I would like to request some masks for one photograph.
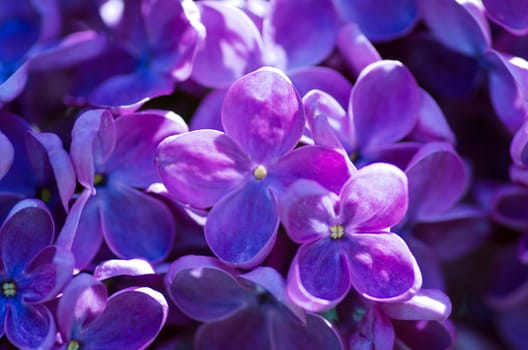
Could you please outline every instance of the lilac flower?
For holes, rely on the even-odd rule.
[[[55,298],[70,279],[73,272],[73,257],[70,252],[60,247],[51,245],[54,233],[54,223],[50,213],[43,203],[37,200],[23,200],[14,206],[0,229],[0,251],[1,259],[0,280],[2,291],[0,298],[0,317],[3,326],[0,330],[0,334],[5,334],[11,343],[21,348],[28,349],[50,348],[54,341],[56,332],[53,315],[43,303]]]
[[[166,287],[177,306],[191,317],[204,323],[198,330],[193,341],[196,349],[298,349],[342,349],[340,339],[328,322],[318,315],[304,312],[287,300],[284,279],[272,268],[260,267],[246,274],[240,274],[213,258],[196,256],[185,256],[172,263],[165,280]]]
[[[7,173],[11,166],[13,162],[14,156],[14,149],[12,144],[4,133],[0,132],[0,152],[3,156],[0,159],[0,180]]]
[[[86,188],[73,207],[58,240],[59,244],[71,248],[76,257],[76,267],[86,267],[95,255],[101,244],[103,238],[113,252],[121,258],[142,257],[151,261],[159,261],[169,253],[174,236],[175,226],[173,218],[167,206],[159,200],[142,191],[152,184],[159,181],[154,162],[155,148],[164,137],[186,131],[187,127],[180,117],[172,113],[152,110],[121,116],[115,120],[107,110],[92,110],[81,114],[72,131],[71,157],[76,170],[79,182]]]
[[[276,196],[298,178],[308,178],[318,181],[331,190],[337,191],[348,176],[348,168],[343,157],[338,153],[321,147],[307,146],[291,151],[297,145],[304,128],[305,120],[299,96],[289,80],[278,70],[266,67],[242,77],[229,90],[225,98],[222,110],[222,121],[226,133],[210,130],[199,130],[166,139],[158,147],[157,162],[162,180],[170,193],[181,202],[199,208],[212,207],[205,224],[205,236],[211,250],[223,261],[243,267],[249,268],[262,262],[272,249],[276,236],[279,220],[276,207]]]
[[[168,305],[162,294],[150,288],[144,287],[128,288],[120,291],[107,298],[107,292],[105,286],[87,274],[80,274],[65,288],[64,293],[59,300],[57,311],[57,319],[62,342],[59,349],[135,349],[145,349],[155,338],[163,326],[167,317]]]
[[[522,35],[528,33],[528,15],[525,10],[528,6],[528,2],[521,0],[483,0],[482,3],[486,9],[486,13],[492,20],[511,32],[517,35]]]
[[[290,238],[301,245],[290,267],[288,278],[288,294],[295,302],[307,309],[316,311],[331,308],[344,298],[352,286],[362,296],[371,300],[396,302],[411,298],[421,286],[422,276],[414,258],[404,241],[395,233],[389,232],[389,228],[397,224],[403,217],[407,208],[407,179],[401,170],[389,164],[381,163],[373,163],[358,170],[343,186],[338,196],[315,183],[301,180],[291,186],[281,203],[281,218]]]

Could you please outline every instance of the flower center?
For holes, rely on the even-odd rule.
[[[94,186],[101,186],[105,184],[107,179],[105,175],[100,173],[96,173],[94,177]]]
[[[17,291],[16,289],[16,285],[14,282],[10,281],[7,281],[2,283],[2,292],[5,297],[12,297],[16,296]]]
[[[332,225],[330,228],[331,235],[330,236],[333,240],[340,239],[344,236],[344,229],[342,225]]]
[[[48,202],[51,200],[51,193],[50,189],[49,189],[45,187],[38,189],[37,198],[40,198],[42,201],[47,203]]]
[[[261,180],[267,175],[267,170],[263,165],[259,165],[254,169],[253,174],[256,179],[260,181]]]
[[[68,344],[66,350],[78,350],[80,349],[80,345],[78,341],[74,340],[71,340]]]

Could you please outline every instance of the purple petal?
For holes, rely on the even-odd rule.
[[[380,144],[395,142],[407,135],[415,126],[420,110],[420,91],[414,78],[410,72],[404,65],[397,61],[384,60],[371,64],[361,72],[351,92],[349,104],[349,114],[353,117],[356,133],[358,147],[367,148]]]
[[[176,305],[185,313],[192,318],[204,322],[226,318],[247,305],[251,296],[238,283],[235,277],[237,275],[236,271],[225,266],[217,260],[211,257],[185,256],[172,263],[165,279],[166,288]]]
[[[302,67],[315,65],[328,56],[334,47],[338,28],[338,19],[331,0],[313,1],[309,3],[302,0],[275,0],[270,2],[269,14],[264,22],[263,34],[267,52],[271,57],[267,58],[268,64],[287,70],[291,70]],[[293,27],[291,22],[296,23]],[[309,37],[309,41],[304,40]]]
[[[52,299],[60,292],[73,276],[74,258],[71,252],[61,247],[53,246],[49,246],[40,251],[30,262],[19,279],[19,286],[24,303],[41,303]]]
[[[273,190],[277,193],[283,192],[294,182],[299,179],[313,180],[334,193],[338,193],[342,186],[352,173],[356,171],[352,164],[339,152],[319,146],[303,146],[291,152],[271,168],[268,171]]]
[[[5,330],[8,340],[13,344],[19,348],[28,349],[50,349],[55,341],[56,329],[52,313],[42,304],[33,305],[29,305],[21,303],[15,305],[11,304],[6,313],[5,322]]]
[[[361,30],[370,40],[377,41],[384,41],[393,39],[404,35],[412,29],[418,19],[418,10],[415,0],[401,0],[397,1],[385,0],[373,2],[368,0],[358,0],[354,1],[340,0],[335,1],[338,10],[343,18],[348,21],[357,23]]]
[[[525,349],[528,345],[528,343],[525,334],[525,330],[528,325],[527,320],[528,311],[526,305],[502,312],[496,316],[496,321],[497,327],[501,335],[512,349]]]
[[[393,349],[395,337],[391,321],[385,313],[376,305],[373,305],[367,309],[366,313],[360,321],[357,329],[353,334],[349,342],[351,349]]]
[[[453,348],[455,341],[453,331],[445,322],[433,321],[393,321],[393,326],[395,330],[398,341],[412,349],[418,349],[443,350]]]
[[[35,149],[38,147],[44,152],[53,173],[54,180],[57,186],[63,207],[67,212],[69,209],[69,201],[72,197],[74,192],[76,183],[75,174],[72,162],[68,154],[64,149],[61,140],[57,135],[50,133],[34,133],[30,132],[27,137],[28,155],[33,164],[35,169],[41,168],[48,170],[46,165],[42,164],[40,160],[33,158],[38,151]]]
[[[2,107],[5,103],[9,102],[18,96],[23,90],[25,86],[26,82],[28,78],[28,65],[29,64],[25,63],[19,67],[7,80],[3,81],[0,80],[0,107]]]
[[[42,249],[51,243],[54,233],[54,223],[51,215],[48,209],[41,201],[28,199],[18,203],[11,211],[0,229],[0,244],[3,263],[8,275],[13,276],[18,275],[35,255]],[[19,243],[24,241],[24,245]]]
[[[523,166],[528,166],[528,122],[525,122],[517,131],[514,136],[511,142],[510,149],[510,154],[513,161],[516,165]]]
[[[354,232],[365,232],[382,230],[393,226],[400,222],[406,212],[408,200],[407,193],[407,179],[404,173],[395,166],[385,163],[375,163],[362,168],[347,181],[341,190],[339,216],[346,227],[345,231]]]
[[[528,14],[526,10],[528,7],[528,2],[521,0],[484,0],[482,1],[486,9],[487,14],[492,20],[502,26],[507,30],[515,34],[520,35],[528,33]]]
[[[349,23],[342,27],[338,35],[337,42],[337,47],[345,59],[347,64],[354,74],[359,74],[364,68],[373,63],[381,60],[381,57],[375,48],[360,29],[356,23]]]
[[[330,227],[336,221],[336,215],[334,209],[337,202],[337,196],[317,183],[312,181],[304,180],[299,180],[290,186],[287,192],[280,198],[280,214],[281,220],[290,238],[297,243],[307,243],[319,239],[330,236]]]
[[[169,252],[174,238],[175,226],[174,220],[168,208],[163,202],[136,189],[125,185],[115,186],[110,186],[106,189],[100,189],[98,195],[103,197],[99,200],[102,216],[103,235],[110,249],[119,257],[127,259],[141,257],[151,261],[158,261],[164,258]],[[120,208],[127,208],[127,210],[120,210]]]
[[[264,67],[241,78],[232,85],[226,94],[222,108],[222,122],[227,134],[233,138],[251,157],[253,161],[257,163],[270,162],[285,154],[295,146],[301,137],[305,124],[304,113],[300,97],[292,84],[284,74],[275,68]]]
[[[315,89],[324,91],[337,100],[341,106],[347,106],[352,86],[350,82],[339,72],[328,67],[316,66],[314,67],[305,67],[288,73],[288,75],[301,96],[303,96],[311,90]]]
[[[225,88],[243,75],[255,69],[261,65],[262,41],[259,31],[249,17],[242,11],[228,3],[209,2],[199,2],[201,21],[207,29],[207,34],[203,45],[195,58],[192,76],[194,80],[203,85],[216,88]]]
[[[206,241],[211,249],[221,260],[234,265],[245,268],[253,267],[261,263],[270,252],[275,242],[279,221],[275,200],[265,184],[254,181],[249,181],[242,187],[230,193],[221,199],[212,209],[209,214],[204,228]]]
[[[159,182],[159,176],[155,164],[156,147],[165,138],[172,135],[183,133],[187,131],[187,126],[181,117],[172,112],[157,110],[147,110],[118,118],[115,122],[116,134],[116,145],[112,154],[105,164],[105,172],[111,175],[111,179],[139,188],[145,188],[155,182]]]
[[[427,143],[415,155],[408,165],[405,171],[409,181],[409,204],[408,217],[412,219],[418,218],[424,216],[438,214],[452,207],[461,197],[466,189],[468,182],[468,173],[465,165],[460,157],[449,143]],[[442,168],[442,172],[437,170]]]
[[[490,34],[487,22],[484,13],[484,9],[476,2],[463,2],[443,0],[420,0],[418,3],[422,15],[427,25],[435,37],[445,46],[455,51],[471,56],[478,56],[491,46]]]
[[[346,295],[351,287],[349,267],[347,261],[345,245],[341,242],[329,238],[306,244],[300,247],[294,260],[290,266],[290,270],[288,274],[288,292],[291,299],[297,304],[310,311],[319,311],[329,309],[341,301]]]
[[[191,119],[189,127],[191,130],[208,129],[212,129],[220,131],[224,131],[221,120],[221,107],[227,90],[221,89],[212,91],[203,98]]]
[[[81,273],[72,280],[65,289],[63,294],[59,300],[57,310],[57,318],[59,329],[63,337],[67,340],[72,336],[76,336],[76,332],[85,327],[102,313],[106,305],[107,299],[107,292],[105,286],[100,282],[94,279],[92,276],[85,273]]]
[[[528,228],[528,216],[525,209],[528,204],[528,192],[526,188],[519,186],[512,185],[510,186],[506,186],[497,190],[493,197],[492,218],[502,224],[512,228],[524,230],[524,229]]]
[[[81,215],[83,209],[91,195],[91,191],[85,188],[80,195],[75,201],[69,213],[66,218],[65,222],[56,240],[56,244],[64,247],[71,250],[72,245],[79,222]]]
[[[9,170],[13,162],[14,156],[14,147],[6,136],[0,131],[0,153],[3,155],[0,159],[0,178],[1,180]]]
[[[408,245],[419,266],[422,273],[423,281],[422,287],[426,288],[444,290],[446,289],[446,283],[441,263],[429,246],[423,242],[415,238],[411,235],[406,238],[406,242]]]
[[[124,289],[113,295],[108,299],[105,310],[92,322],[79,339],[80,344],[85,343],[88,348],[111,349],[145,349],[154,340],[164,324],[167,316],[168,308],[167,302],[161,293],[146,287]]]
[[[170,137],[161,142],[158,148],[156,159],[161,178],[170,193],[181,202],[190,204],[199,208],[210,207],[222,197],[242,184],[249,169],[249,160],[236,143],[228,136],[220,132],[212,130],[198,130],[184,134]]]
[[[116,259],[111,260],[107,260],[96,266],[93,273],[93,277],[99,281],[109,279],[113,277],[120,276],[137,276],[151,274],[156,274],[151,264],[145,260],[141,259],[130,259],[126,260]]]
[[[379,304],[384,313],[393,319],[404,320],[435,320],[439,321],[446,320],[450,315],[452,307],[449,297],[440,290],[432,289],[421,289],[410,299],[401,303],[385,303]]]
[[[82,114],[77,120],[72,131],[72,141],[70,151],[71,158],[77,174],[78,180],[84,187],[95,191],[93,186],[95,172],[94,164],[101,164],[109,157],[115,146],[115,126],[112,115],[108,110],[91,110]]]
[[[389,163],[394,165],[401,169],[405,169],[413,157],[423,145],[423,143],[409,141],[382,145],[371,148],[360,155],[359,161],[364,160],[367,164],[372,161]]]
[[[421,106],[417,123],[409,136],[411,139],[425,143],[432,141],[445,141],[455,145],[455,136],[448,124],[442,111],[436,102],[425,90],[421,89]]]
[[[421,272],[414,257],[405,243],[396,233],[371,233],[348,234],[349,239],[348,250],[348,262],[351,282],[356,291],[364,297],[371,300],[387,302],[392,302],[408,300],[419,290],[422,284]]]

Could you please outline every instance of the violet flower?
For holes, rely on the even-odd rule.
[[[23,200],[14,206],[0,229],[0,252],[1,258],[0,281],[2,292],[0,299],[0,319],[2,323],[0,334],[5,334],[10,342],[19,348],[30,349],[49,349],[55,340],[56,328],[53,316],[44,303],[56,297],[72,276],[74,263],[72,254],[64,248],[50,245],[53,239],[54,231],[54,223],[49,211],[41,201],[35,200]]]
[[[153,110],[140,112],[119,117],[115,121],[110,112],[106,110],[91,110],[81,114],[72,131],[71,157],[76,170],[79,183],[86,188],[72,208],[58,240],[59,244],[71,248],[76,257],[76,267],[81,268],[86,267],[94,257],[104,239],[113,253],[122,258],[142,257],[151,261],[159,261],[168,254],[175,234],[175,223],[167,206],[162,201],[142,191],[152,184],[159,181],[154,162],[156,145],[165,137],[186,131],[187,127],[182,119],[173,113]]]
[[[59,301],[57,309],[57,320],[62,344],[56,347],[60,349],[128,349],[133,350],[146,348],[154,340],[164,324],[167,316],[168,308],[167,302],[162,294],[150,288],[144,287],[127,288],[120,291],[107,298],[107,292],[104,285],[87,274],[80,274],[72,280],[65,290]]]
[[[281,218],[290,238],[301,245],[290,267],[288,278],[288,293],[293,300],[307,310],[317,311],[331,308],[341,301],[352,287],[361,295],[370,300],[395,302],[409,299],[418,291],[422,283],[422,276],[414,257],[405,243],[396,233],[389,232],[389,228],[397,224],[403,217],[407,209],[407,179],[403,172],[393,165],[382,163],[374,163],[358,170],[342,187],[339,196],[329,191],[316,183],[302,180],[293,184],[281,201]]]
[[[507,30],[517,35],[523,35],[528,33],[528,14],[525,9],[528,8],[528,3],[524,0],[481,0],[486,9],[486,13],[489,18]]]
[[[319,182],[332,191],[338,191],[350,172],[344,158],[341,154],[322,147],[308,146],[292,151],[298,142],[304,129],[305,120],[299,96],[289,80],[279,71],[273,68],[265,67],[242,77],[228,91],[222,109],[222,120],[226,133],[212,130],[199,130],[165,139],[158,147],[157,163],[162,180],[168,190],[177,200],[198,208],[212,207],[205,224],[205,236],[210,248],[221,260],[245,268],[256,266],[269,254],[275,241],[279,220],[276,207],[276,196],[298,178],[308,178]]]
[[[205,323],[197,330],[194,340],[194,345],[197,350],[208,349],[301,349],[305,350],[318,349],[343,349],[339,337],[327,321],[317,314],[305,313],[287,300],[284,279],[273,268],[261,267],[245,274],[240,274],[235,270],[224,265],[214,258],[197,256],[185,256],[172,263],[164,281],[172,299],[180,309],[191,317]]]

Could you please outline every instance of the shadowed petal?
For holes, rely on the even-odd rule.
[[[287,70],[292,70],[298,68],[317,64],[329,55],[335,44],[338,27],[338,19],[331,1],[327,0],[312,1],[308,2],[303,0],[274,0],[270,2],[269,14],[265,21],[263,30],[267,53],[273,57],[267,57],[268,64]],[[307,36],[310,40],[306,41]]]
[[[41,201],[28,199],[17,203],[12,209],[4,223],[0,229],[0,240],[1,252],[4,265],[9,276],[13,277],[19,274],[34,256],[42,249],[51,243],[54,233],[54,223],[50,213],[46,206]],[[24,241],[24,245],[19,243]]]
[[[199,208],[210,207],[222,197],[242,184],[249,169],[249,160],[239,147],[229,136],[214,130],[199,130],[179,135],[170,137],[161,142],[158,147],[156,160],[162,181],[172,195],[181,202],[190,204]]]
[[[422,284],[421,273],[414,257],[405,243],[396,233],[369,233],[349,234],[348,255],[348,261],[350,272],[350,280],[355,289],[365,298],[377,301],[391,302],[408,300],[419,290]]]
[[[528,13],[526,10],[528,7],[528,2],[524,0],[482,0],[483,3],[487,11],[488,16],[495,22],[502,26],[507,30],[515,34],[520,35],[526,34],[528,31]]]
[[[233,138],[251,157],[255,163],[269,163],[290,151],[298,142],[304,129],[305,123],[304,113],[300,97],[289,79],[279,70],[269,67],[263,67],[258,70],[248,74],[236,81],[230,88],[225,96],[222,108],[222,123],[227,134]]]
[[[375,304],[367,309],[366,313],[359,322],[358,329],[354,332],[349,341],[350,347],[352,349],[393,349],[395,337],[391,321],[387,315]]]
[[[370,64],[381,60],[381,57],[373,45],[361,31],[357,24],[353,23],[349,23],[340,29],[337,40],[337,46],[353,73],[358,74],[366,67]]]
[[[284,225],[289,236],[292,240],[298,243],[304,243],[330,236],[330,227],[336,219],[336,214],[334,208],[337,202],[337,196],[333,193],[324,188],[316,182],[305,180],[299,180],[290,186],[286,193],[280,198],[280,215],[282,224]]]
[[[341,0],[337,0],[335,3],[343,18],[350,22],[356,23],[370,40],[379,41],[390,40],[401,36],[410,31],[418,19],[418,10],[415,0],[379,0],[375,2],[367,0],[357,0],[353,1]]]
[[[462,196],[467,186],[469,180],[466,167],[461,158],[456,152],[450,144],[433,142],[425,145],[416,153],[409,163],[405,171],[409,181],[409,203],[408,216],[411,220],[419,218],[423,216],[438,214],[452,207]]]
[[[300,95],[303,96],[311,90],[315,89],[324,91],[333,97],[341,106],[346,107],[348,103],[349,98],[352,87],[351,83],[339,72],[331,68],[319,66],[312,66],[299,69],[292,72],[288,72],[288,76],[289,76]]]
[[[218,90],[213,90],[204,97],[202,99],[198,107],[192,117],[189,126],[190,130],[208,129],[212,129],[220,131],[224,131],[221,120],[221,107],[227,90],[223,89],[216,89]]]
[[[437,141],[445,141],[455,145],[455,136],[453,132],[450,128],[442,111],[434,99],[424,90],[420,88],[421,96],[420,112],[417,123],[409,136],[413,140],[424,142]]]
[[[13,162],[14,156],[14,150],[13,146],[7,137],[0,131],[0,153],[3,155],[0,159],[0,179],[7,173],[11,166]]]
[[[163,326],[167,317],[168,305],[162,294],[149,287],[124,289],[114,294],[108,299],[105,310],[93,321],[79,339],[80,344],[86,343],[87,348],[112,349],[145,349],[155,338]]]
[[[514,136],[511,143],[510,150],[510,154],[513,160],[516,165],[524,166],[528,166],[528,122],[525,122],[517,131]]]
[[[421,289],[410,299],[401,303],[380,303],[379,305],[383,312],[391,318],[401,320],[435,320],[439,321],[447,319],[451,313],[452,307],[449,297],[440,290],[432,289]]]
[[[55,341],[56,329],[53,316],[49,310],[44,306],[40,304],[34,305],[26,305],[19,302],[15,304],[11,304],[6,313],[5,324],[5,330],[8,340],[19,348],[30,349],[50,349]]]
[[[176,305],[186,314],[194,319],[204,322],[225,318],[248,305],[252,297],[249,290],[245,290],[240,286],[235,277],[237,273],[234,269],[227,268],[217,260],[211,257],[185,256],[172,263],[165,279],[166,288]]]
[[[492,215],[493,219],[500,223],[510,227],[523,230],[528,228],[528,214],[525,209],[528,204],[528,191],[524,187],[513,185],[509,186],[506,186],[499,189],[494,193],[493,200]]]
[[[404,65],[397,61],[383,60],[370,65],[361,72],[352,90],[348,107],[355,126],[358,147],[367,148],[380,144],[395,142],[407,135],[414,127],[418,118],[420,107],[420,90],[414,78],[410,72]]]
[[[201,21],[207,29],[207,33],[204,44],[199,50],[195,59],[192,75],[193,79],[203,85],[216,88],[228,87],[232,82],[261,65],[262,40],[259,32],[255,25],[244,12],[228,3],[221,3],[210,1],[197,3],[200,9]]]
[[[453,326],[450,327],[446,322],[432,321],[397,321],[393,320],[393,326],[395,330],[397,339],[405,346],[412,349],[418,349],[443,350],[452,348],[455,342]]]
[[[205,226],[205,237],[209,246],[216,256],[227,263],[246,268],[253,267],[261,263],[271,250],[275,242],[279,221],[275,200],[267,187],[262,183],[255,181],[250,181],[241,188],[226,195],[213,207],[208,216]]]
[[[4,81],[0,81],[0,107],[9,102],[18,96],[23,90],[25,86],[28,76],[28,64],[24,63],[12,74]]]
[[[375,163],[359,169],[342,188],[340,195],[340,201],[339,216],[346,227],[345,231],[354,232],[360,231],[365,232],[382,230],[396,225],[403,217],[407,208],[407,178],[401,170],[391,164],[383,163]]]
[[[103,234],[110,249],[118,256],[122,258],[132,258],[141,257],[151,261],[158,261],[162,259],[168,254],[174,238],[175,226],[173,217],[164,203],[140,191],[125,185],[117,184],[100,191],[103,197],[99,202],[102,208]],[[119,208],[126,208],[125,211]]]

